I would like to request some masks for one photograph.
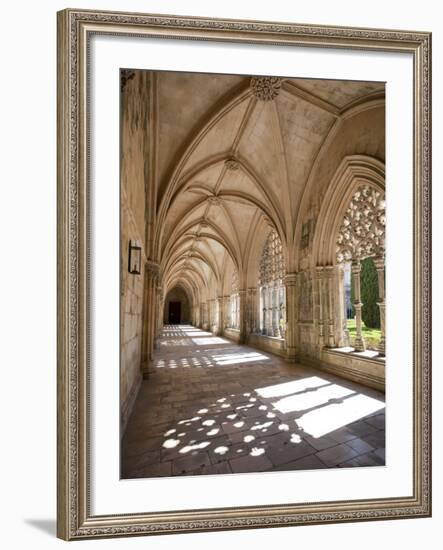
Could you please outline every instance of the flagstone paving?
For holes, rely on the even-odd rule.
[[[148,379],[143,382],[122,441],[121,474],[122,479],[184,475],[201,475],[345,467],[381,466],[385,465],[385,407],[383,394],[312,368],[286,362],[277,356],[221,338],[190,326],[165,326]]]

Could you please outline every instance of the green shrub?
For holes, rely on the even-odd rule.
[[[378,296],[378,278],[376,269],[372,258],[367,258],[361,261],[361,273],[360,277],[361,283],[361,302],[363,303],[362,312],[362,319],[367,328],[380,328],[380,319],[379,308],[377,304]],[[354,304],[354,286],[353,277],[351,274],[351,303]],[[355,316],[355,310],[352,306],[352,315]]]

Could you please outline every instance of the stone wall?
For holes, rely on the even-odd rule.
[[[121,232],[120,237],[121,253],[120,264],[121,296],[120,321],[121,325],[120,338],[120,385],[121,435],[123,433],[142,380],[141,365],[143,313],[144,271],[146,245],[145,241],[146,211],[145,186],[147,139],[147,95],[140,91],[147,90],[146,82],[147,74],[140,71],[133,73],[126,71],[121,81],[122,91],[122,151],[120,209],[121,219]],[[128,263],[129,241],[137,241],[142,248],[142,259],[141,274],[137,275],[128,273]]]
[[[239,342],[240,338],[240,331],[237,329],[229,328],[225,328],[223,332],[223,336],[237,343]]]
[[[248,335],[247,341],[247,345],[278,355],[282,357],[286,357],[285,341],[283,339],[252,333]]]
[[[120,367],[121,371],[121,383],[120,387],[121,397],[121,422],[124,429],[139,389],[142,377],[141,372],[142,328],[143,320],[143,300],[144,262],[142,262],[142,271],[140,275],[130,274],[128,270],[128,246],[129,240],[135,240],[142,241],[141,236],[137,229],[132,212],[127,203],[126,195],[122,192],[121,209],[121,232],[122,238],[121,259],[122,263],[121,280],[121,359]]]

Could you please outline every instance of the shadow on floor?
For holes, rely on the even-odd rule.
[[[56,519],[28,519],[28,518],[23,521],[27,524],[45,533],[54,537],[56,536]]]

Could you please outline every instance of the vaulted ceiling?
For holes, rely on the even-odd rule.
[[[294,241],[302,203],[309,182],[316,179],[316,165],[323,158],[323,171],[328,169],[328,150],[332,150],[334,139],[344,141],[336,155],[346,152],[346,133],[340,137],[350,119],[360,127],[357,141],[358,153],[383,156],[385,152],[375,149],[368,126],[373,115],[367,113],[372,109],[374,113],[384,107],[384,83],[267,78],[163,72],[154,73],[158,145],[156,154],[157,204],[157,254],[161,264],[166,291],[177,284],[191,292],[216,284],[221,293],[227,286],[225,274],[238,269],[241,287],[245,284],[251,257],[265,237],[266,229],[270,226],[276,229],[290,256],[297,245]]]

